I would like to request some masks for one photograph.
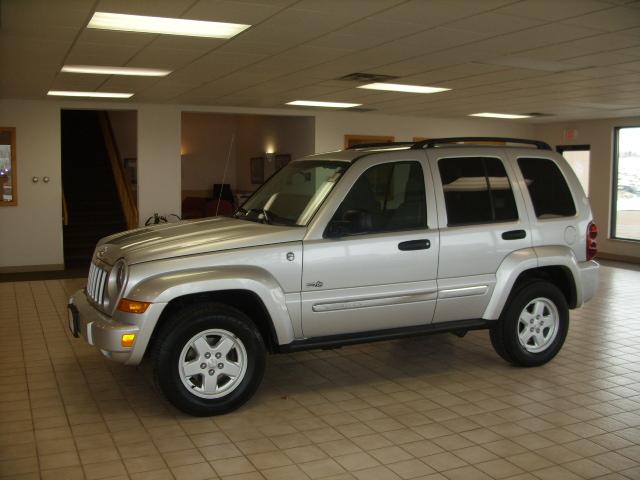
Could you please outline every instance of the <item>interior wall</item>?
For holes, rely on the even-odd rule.
[[[182,196],[211,196],[213,183],[224,183],[229,183],[234,191],[252,191],[258,186],[251,183],[250,174],[250,158],[270,153],[289,153],[294,159],[314,152],[315,133],[314,128],[314,119],[310,117],[300,117],[248,114],[231,114],[204,112],[182,112]],[[274,162],[267,161],[265,167],[265,179],[274,172]],[[231,139],[235,134],[230,153]],[[228,156],[229,162],[225,171]]]
[[[612,185],[613,173],[614,128],[620,126],[640,126],[640,118],[620,118],[618,119],[600,119],[596,120],[561,122],[536,125],[534,130],[536,137],[548,143],[554,148],[558,145],[580,145],[587,144],[591,146],[589,191],[591,204],[595,221],[599,227],[598,251],[618,256],[640,258],[640,242],[612,239],[610,234],[611,226]],[[577,132],[577,136],[571,140],[564,139],[564,132],[568,129],[573,129]]]
[[[237,116],[220,114],[183,112],[182,117],[181,150],[181,162],[182,196],[211,196],[213,183],[223,183],[223,175],[226,183],[230,183],[234,190],[236,185],[236,154],[238,143],[237,137],[231,146],[231,139],[233,135],[237,135],[238,121]],[[229,155],[229,165],[225,175],[225,166]]]
[[[521,123],[475,119],[439,119],[294,109],[273,109],[139,104],[126,102],[66,100],[62,99],[30,100],[1,99],[0,104],[0,124],[17,128],[18,207],[0,207],[0,270],[8,271],[24,269],[57,268],[63,263],[62,234],[60,124],[60,109],[82,108],[101,110],[137,110],[138,124],[138,155],[139,207],[141,223],[155,212],[165,214],[180,213],[181,205],[181,111],[285,116],[290,115],[304,116],[315,122],[315,151],[342,149],[344,134],[384,134],[395,135],[397,140],[410,139],[414,136],[469,135],[533,136],[533,126]],[[34,176],[50,176],[51,182],[33,184],[30,179]],[[283,145],[281,151],[297,156],[294,145]]]
[[[265,153],[288,154],[295,159],[315,152],[315,123],[313,118],[276,116],[240,115],[238,119],[238,145],[236,167],[237,191],[254,191],[259,185],[251,184],[250,171],[250,158],[264,155]],[[265,180],[275,172],[275,160],[270,156],[265,163]]]
[[[40,269],[60,269],[63,263],[62,234],[62,214],[60,108],[45,102],[0,100],[0,126],[16,127],[16,144],[17,206],[0,206],[0,271],[10,270],[13,266],[26,267],[36,265]],[[46,183],[42,180],[46,175],[51,180]],[[34,183],[32,177],[38,177],[39,181]]]
[[[520,120],[510,121],[475,118],[438,118],[395,116],[367,113],[337,112],[318,112],[316,116],[316,151],[320,152],[344,149],[344,134],[353,134],[394,136],[396,141],[412,141],[414,137],[433,138],[459,136],[497,136],[523,138],[529,138],[533,136],[534,132],[532,125],[524,123]]]

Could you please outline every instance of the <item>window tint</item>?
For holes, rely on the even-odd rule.
[[[397,162],[378,165],[370,168],[358,179],[336,212],[329,226],[332,235],[345,235],[363,233],[372,233],[398,230],[423,228],[427,227],[426,202],[423,171],[419,162]]]
[[[499,222],[517,220],[518,214],[510,183],[502,163],[498,158],[475,157],[441,159],[438,163],[439,170],[442,181],[448,221],[449,226],[469,224]]]
[[[526,183],[537,218],[541,219],[575,215],[576,211],[570,190],[563,175],[556,164],[551,160],[539,158],[519,158],[518,162]]]

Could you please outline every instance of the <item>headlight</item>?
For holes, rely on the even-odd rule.
[[[104,303],[104,307],[115,306],[126,285],[128,276],[128,265],[124,259],[119,259],[114,265],[109,275],[108,282],[108,295],[105,296]]]

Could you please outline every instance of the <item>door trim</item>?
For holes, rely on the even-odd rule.
[[[314,312],[321,312],[356,309],[370,307],[389,306],[408,303],[413,303],[425,301],[436,300],[437,296],[437,289],[434,288],[405,295],[385,296],[367,299],[361,299],[349,301],[332,302],[315,304],[311,307]]]

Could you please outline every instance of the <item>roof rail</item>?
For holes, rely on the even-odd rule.
[[[413,143],[411,149],[424,149],[433,148],[439,145],[463,143],[486,142],[500,142],[532,145],[541,150],[552,150],[548,143],[536,140],[521,139],[504,137],[451,137],[449,138],[442,138],[430,139]]]
[[[402,146],[411,147],[415,146],[415,142],[408,141],[406,142],[381,142],[365,143],[355,144],[346,148],[346,150],[351,150],[363,148],[386,147]]]

